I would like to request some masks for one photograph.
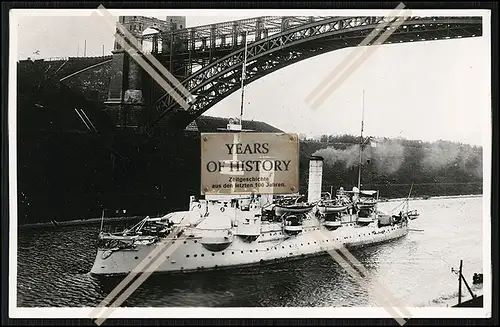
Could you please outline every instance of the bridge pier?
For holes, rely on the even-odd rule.
[[[115,40],[109,86],[107,102],[105,101],[106,108],[116,127],[124,129],[141,129],[149,127],[150,113],[150,106],[145,104],[152,102],[152,95],[149,91],[154,83],[150,81],[151,77],[146,74],[136,60],[135,56],[143,56],[139,54],[131,55]],[[182,16],[167,16],[165,20],[140,16],[119,16],[119,22],[142,44],[143,31],[149,28],[153,28],[163,33],[161,40],[158,35],[153,36],[151,53],[156,56],[160,53],[169,55],[169,63],[166,67],[174,75],[186,75],[184,67],[174,62],[175,51],[181,51],[188,46],[180,43],[184,40],[173,39],[172,30],[185,28],[186,18]],[[161,41],[161,51],[158,47]],[[147,93],[143,94],[146,89]]]
[[[118,49],[113,51],[113,60],[111,70],[111,74],[109,87],[108,98],[105,104],[110,115],[116,126],[123,129],[130,128],[137,128],[143,124],[143,120],[144,102],[142,90],[142,70],[139,64],[123,49]]]

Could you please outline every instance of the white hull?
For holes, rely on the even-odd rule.
[[[149,268],[155,272],[182,272],[201,271],[264,264],[286,260],[296,260],[307,256],[323,254],[327,250],[338,248],[342,246],[351,247],[360,247],[393,240],[405,236],[408,232],[407,220],[401,224],[378,228],[376,223],[361,227],[354,223],[343,223],[341,227],[333,231],[319,225],[305,226],[300,234],[292,236],[283,232],[280,225],[271,223],[262,223],[261,233],[255,241],[249,242],[235,235],[232,243],[226,249],[216,252],[210,251],[201,244],[202,238],[197,236],[185,239],[182,235],[179,239],[167,238],[158,243],[151,245],[138,245],[135,249],[115,251],[107,257],[103,253],[107,251],[99,249],[91,273],[97,275],[127,274],[136,268],[141,262],[159,251],[164,253],[158,256],[160,260],[156,262],[158,268]],[[191,235],[190,231],[186,230],[183,235]],[[158,247],[164,247],[162,252]]]

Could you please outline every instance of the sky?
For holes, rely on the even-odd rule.
[[[363,106],[363,90],[364,94],[364,135],[379,137],[399,137],[416,140],[433,141],[441,139],[477,145],[483,145],[485,130],[489,128],[491,118],[490,89],[490,59],[488,38],[483,37],[463,39],[421,42],[380,46],[327,100],[320,108],[313,110],[303,101],[308,95],[354,48],[344,49],[307,59],[272,73],[250,84],[245,88],[244,119],[264,121],[285,131],[299,133],[312,137],[324,134],[338,135],[345,134],[359,135]],[[18,18],[18,59],[24,59],[31,56],[37,58],[83,56],[84,48],[87,56],[109,55],[113,45],[113,31],[105,29],[92,18],[83,16],[27,16]],[[205,115],[226,117],[237,116],[240,110],[241,92],[237,91],[207,111]],[[187,16],[187,27],[253,17],[254,16],[244,14]],[[39,55],[32,55],[38,49]]]

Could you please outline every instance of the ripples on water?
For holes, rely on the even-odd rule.
[[[403,303],[412,306],[445,306],[446,300],[452,299],[457,295],[458,277],[451,272],[451,267],[458,268],[459,260],[463,259],[465,277],[470,284],[474,272],[482,272],[482,198],[461,198],[457,199],[434,199],[412,202],[411,207],[419,210],[420,218],[410,222],[410,228],[424,231],[410,231],[406,237],[396,241],[350,252],[369,270],[368,282],[379,282]],[[122,306],[159,307],[172,306],[231,307],[364,306],[378,306],[366,287],[358,284],[329,255],[298,261],[270,266],[224,271],[174,275],[160,274],[150,276]],[[92,266],[96,249],[96,237],[100,226],[70,226],[58,228],[24,229],[19,230],[18,251],[18,307],[75,307],[96,306],[120,282],[121,278],[98,279],[88,274]],[[393,202],[381,203],[381,209],[389,210],[398,204]]]

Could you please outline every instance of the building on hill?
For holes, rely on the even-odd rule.
[[[229,121],[229,118],[207,116],[202,115],[192,122],[186,127],[186,130],[191,131],[195,131],[203,133],[207,133],[216,132],[220,130],[226,128]],[[243,120],[243,128],[251,130],[256,132],[279,133],[285,132],[264,122],[251,120]]]

